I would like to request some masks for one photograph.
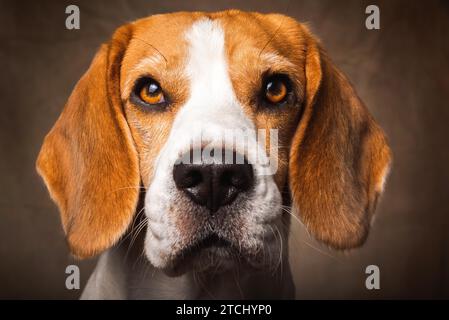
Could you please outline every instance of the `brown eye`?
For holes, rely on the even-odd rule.
[[[151,105],[160,104],[165,102],[165,100],[163,92],[159,84],[155,81],[151,79],[148,80],[148,81],[142,85],[138,94],[140,99],[144,102]]]
[[[281,103],[285,101],[288,95],[289,91],[289,85],[288,80],[284,77],[277,75],[279,76],[273,76],[268,79],[265,83],[265,97],[268,102],[273,104],[277,104]]]

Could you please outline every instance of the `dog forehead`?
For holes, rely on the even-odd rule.
[[[295,56],[290,57],[292,52],[297,52],[295,47],[300,43],[301,33],[293,19],[282,15],[245,12],[232,10],[214,13],[194,12],[184,12],[156,15],[133,22],[133,36],[128,48],[123,64],[124,68],[130,68],[147,57],[158,56],[163,63],[165,68],[178,68],[184,66],[185,60],[189,54],[189,49],[191,44],[186,36],[199,21],[209,20],[220,26],[223,33],[225,49],[229,64],[240,63],[242,59],[256,58],[260,52],[277,54],[295,60]]]

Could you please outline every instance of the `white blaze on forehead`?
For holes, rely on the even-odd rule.
[[[207,20],[201,20],[200,22],[196,22],[186,34],[186,39],[189,45],[189,54],[187,68],[188,77],[192,80],[191,97],[193,99],[203,98],[206,94],[209,98],[215,98],[217,103],[223,97],[230,99],[233,91],[229,80],[225,52],[224,34],[222,29],[218,22]],[[205,92],[205,88],[209,89],[207,93]],[[227,97],[224,93],[231,95]]]
[[[203,19],[193,24],[187,32],[185,37],[188,44],[188,55],[186,68],[186,72],[190,80],[190,98],[188,102],[180,111],[175,122],[174,127],[181,125],[181,121],[185,123],[187,119],[207,125],[209,121],[216,122],[220,122],[221,126],[230,128],[245,128],[252,127],[250,122],[245,115],[241,107],[237,101],[235,95],[229,75],[225,47],[225,39],[224,32],[219,22],[207,19]],[[236,119],[240,119],[239,123],[235,123]]]

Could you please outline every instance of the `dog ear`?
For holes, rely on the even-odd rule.
[[[293,206],[311,234],[319,240],[337,249],[345,249],[360,246],[366,239],[378,196],[383,190],[384,183],[390,167],[390,151],[383,133],[357,95],[346,77],[337,69],[319,46],[316,40],[309,34],[307,38],[306,62],[305,66],[306,86],[303,116],[293,137],[289,165],[289,180]]]
[[[137,153],[124,114],[120,96],[120,65],[132,32],[131,26],[125,25],[117,30],[109,43],[102,45],[92,62],[90,67],[77,84],[68,100],[61,115],[45,139],[37,160],[37,170],[44,180],[51,196],[59,207],[63,226],[71,252],[78,257],[90,257],[112,246],[126,230],[135,212],[138,196],[140,179]]]

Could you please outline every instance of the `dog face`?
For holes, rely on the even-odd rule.
[[[365,240],[373,211],[389,168],[390,152],[382,133],[344,76],[334,67],[307,28],[285,16],[227,11],[213,14],[197,13],[181,13],[153,16],[119,28],[109,43],[102,46],[89,69],[76,86],[61,116],[46,138],[38,159],[37,166],[61,212],[63,224],[72,253],[81,257],[91,256],[111,246],[126,232],[135,213],[140,183],[146,190],[144,209],[147,225],[145,252],[150,262],[156,267],[179,273],[192,266],[197,270],[231,266],[235,258],[254,267],[274,268],[285,252],[280,244],[286,235],[286,223],[290,217],[283,208],[290,197],[293,210],[317,239],[339,249],[357,246]]]
[[[145,213],[148,218],[146,253],[151,262],[158,267],[175,266],[186,266],[185,258],[194,255],[195,270],[200,270],[212,264],[234,260],[228,255],[235,251],[253,263],[270,265],[279,261],[279,237],[284,236],[281,218],[281,191],[285,185],[288,159],[288,147],[273,160],[282,164],[273,175],[256,158],[268,158],[266,150],[258,137],[259,129],[277,129],[281,145],[289,145],[302,105],[304,76],[303,63],[290,53],[286,57],[265,46],[271,38],[260,26],[252,21],[254,32],[235,36],[232,30],[244,28],[248,17],[237,15],[219,16],[215,19],[199,16],[176,16],[148,20],[142,27],[146,32],[136,34],[136,39],[129,44],[122,68],[123,82],[122,98],[133,137],[137,144],[143,182],[146,189]],[[163,93],[163,105],[148,105],[140,102],[139,93],[149,85],[157,86]],[[147,44],[155,42],[149,35],[161,33],[173,23],[174,18],[181,28],[168,31],[168,44],[158,47],[158,51]],[[265,92],[267,84],[279,86],[285,91],[282,103],[270,103]],[[224,159],[205,159],[212,149],[220,157],[227,150],[230,156],[228,163],[222,166]],[[200,157],[195,165],[176,164],[183,155],[188,155],[188,163],[193,162],[194,151],[199,151]],[[250,164],[233,164],[235,152]],[[294,46],[301,44],[294,43],[288,52],[296,52]],[[192,179],[202,180],[192,184]],[[240,180],[234,183],[228,180]]]

